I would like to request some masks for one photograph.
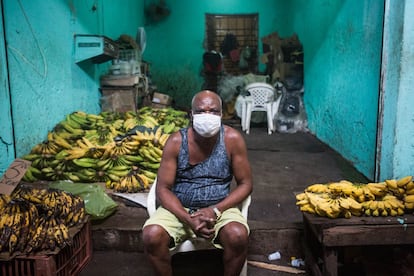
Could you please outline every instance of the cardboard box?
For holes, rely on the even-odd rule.
[[[151,103],[151,107],[154,108],[159,108],[160,109],[168,107],[170,105],[166,105],[157,103]]]
[[[124,88],[116,88],[102,87],[101,90],[102,91],[101,106],[102,111],[114,111],[119,112],[136,111],[137,107],[137,97],[138,91],[136,87],[128,88],[122,89]]]
[[[152,102],[154,103],[166,105],[170,105],[172,101],[172,97],[171,97],[168,95],[156,92],[154,92]]]
[[[101,76],[100,80],[100,84],[102,87],[107,86],[133,86],[139,83],[139,76],[137,75],[108,75],[110,74]]]
[[[26,160],[17,158],[13,162],[6,171],[0,180],[0,194],[3,194],[10,195],[20,182],[27,170],[30,166],[31,162]]]

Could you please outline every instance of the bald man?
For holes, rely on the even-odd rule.
[[[247,156],[247,149],[243,138],[237,130],[222,124],[222,103],[220,97],[212,91],[204,90],[194,96],[192,102],[191,125],[172,134],[165,145],[161,163],[158,171],[156,193],[160,206],[155,213],[146,222],[143,229],[143,237],[145,252],[153,266],[157,275],[172,275],[171,261],[169,251],[181,242],[194,235],[210,240],[214,246],[223,249],[224,275],[239,275],[247,255],[249,228],[246,220],[242,215],[237,206],[252,193],[252,178],[250,165]],[[237,184],[234,189],[230,189],[233,178]]]

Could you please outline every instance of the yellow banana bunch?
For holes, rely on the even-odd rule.
[[[138,119],[141,124],[142,125],[148,128],[154,128],[159,125],[158,121],[152,116],[148,114],[139,114]]]
[[[400,188],[406,188],[406,184],[407,186],[411,181],[412,183],[413,177],[411,176],[406,176],[401,178],[396,181],[397,182],[397,186]]]
[[[330,218],[334,218],[338,217],[341,213],[341,209],[336,200],[331,200],[333,199],[328,196],[328,194],[317,194],[309,192],[305,192],[308,198],[309,203],[313,206],[314,209],[316,214],[320,216],[325,216]]]
[[[85,135],[85,130],[79,128],[71,121],[64,120],[57,124],[54,129],[55,132],[59,133],[60,136],[62,132],[67,132],[71,138],[74,139],[79,138]]]
[[[340,206],[351,214],[351,215],[358,216],[362,215],[362,208],[363,208],[361,204],[351,197],[340,197],[338,198],[339,204]],[[347,215],[348,217],[349,215],[346,211]]]
[[[40,249],[46,237],[47,233],[47,228],[45,227],[47,223],[47,219],[46,216],[40,216],[37,220],[35,225],[36,226],[31,228],[29,235],[30,238],[27,245],[26,251],[27,253],[31,253]]]
[[[79,213],[84,213],[84,202],[82,198],[61,190],[51,189],[39,189],[35,188],[21,187],[13,192],[13,199],[22,199],[34,205],[35,204],[40,213],[45,215],[48,217],[53,217],[65,223],[69,227],[70,227],[78,223],[82,223],[84,218],[84,214],[78,217],[79,220],[74,221],[72,217]]]
[[[296,197],[296,205],[300,207],[308,205],[310,205],[310,202],[306,193],[304,191],[303,193],[297,194]]]
[[[138,119],[135,117],[130,117],[125,120],[123,124],[123,128],[127,131],[132,129],[136,127],[139,123]]]
[[[384,181],[386,182],[385,183],[388,188],[389,192],[390,192],[395,195],[399,197],[400,197],[404,196],[405,192],[405,189],[402,187],[405,185],[401,185],[401,183],[400,182],[401,188],[398,184],[398,180],[394,179],[388,179]]]
[[[114,141],[106,145],[105,146],[105,151],[101,158],[105,159],[111,156],[118,155],[132,155],[136,147],[128,143],[123,140],[120,141]]]
[[[165,144],[167,141],[170,135],[171,134],[165,133],[163,134],[162,134],[158,141],[159,141],[159,145],[163,148],[164,148]]]
[[[405,195],[403,199],[404,200],[404,204],[406,209],[411,212],[414,210],[414,195]]]
[[[319,193],[328,193],[329,191],[328,185],[324,184],[313,184],[309,186],[305,189],[306,192]]]
[[[373,194],[378,198],[382,198],[384,196],[388,193],[388,187],[386,183],[382,182],[380,183],[367,183],[366,186],[370,191]]]
[[[330,191],[331,192],[340,195],[345,195],[350,196],[352,195],[355,188],[352,182],[346,181],[347,180],[342,180],[339,182],[328,183],[328,188]]]
[[[112,189],[117,192],[121,192],[132,193],[141,192],[149,189],[152,184],[154,180],[149,177],[145,174],[143,170],[142,170],[137,167],[133,167],[133,170],[127,174],[123,176],[117,181],[108,182],[106,187]]]
[[[394,195],[400,199],[402,199],[405,195],[410,194],[414,194],[414,184],[412,180],[414,178],[411,176],[407,176],[397,179],[387,179],[383,182],[376,184],[385,184],[385,187],[386,185],[388,191],[387,192],[393,195]]]
[[[16,250],[22,252],[24,251],[29,240],[29,236],[30,230],[38,216],[38,213],[35,205],[22,199],[14,199],[7,202],[1,209],[2,214],[0,222],[0,252],[4,251],[8,251],[9,254],[13,254]]]
[[[160,152],[153,147],[144,146],[139,149],[139,153],[143,158],[146,161],[154,163],[158,163],[162,160],[161,159],[162,152]]]
[[[82,158],[87,156],[88,150],[88,149],[80,147],[73,147],[70,149],[64,150],[59,153],[58,155],[59,157],[57,158],[61,158],[60,156],[66,160],[70,160]]]
[[[406,213],[410,213],[414,212],[414,185],[413,176],[406,176],[398,179],[388,179],[382,182],[360,183],[354,183],[345,180],[323,184],[313,184],[307,187],[304,192],[296,195],[296,205],[299,206],[301,211],[313,213],[320,216],[335,217],[344,217],[359,216],[363,214],[370,216],[400,216]]]
[[[365,215],[370,216],[398,216],[404,214],[404,203],[394,196],[387,194],[382,199],[378,200],[372,200],[364,202],[362,204]]]
[[[54,155],[58,152],[60,151],[60,146],[53,142],[53,141],[46,140],[41,143],[37,144],[32,148],[31,153],[34,154],[50,155]]]
[[[310,213],[325,217],[334,218],[342,217],[349,218],[352,216],[361,216],[363,213],[363,208],[361,204],[351,197],[344,195],[340,195],[336,193],[314,193],[307,191],[303,193],[296,194],[296,205],[299,206],[301,211]]]
[[[57,133],[56,132],[52,132],[52,135],[51,139],[54,143],[58,145],[62,148],[64,149],[68,149],[72,148],[72,144],[68,141],[68,139],[61,136]]]

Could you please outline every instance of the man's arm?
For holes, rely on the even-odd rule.
[[[181,135],[178,133],[173,133],[169,138],[164,146],[162,158],[160,164],[157,175],[157,182],[156,193],[161,205],[168,210],[178,217],[182,222],[187,222],[189,216],[183,207],[181,203],[171,190],[175,182],[176,173],[177,165],[177,159],[180,146],[181,142]]]
[[[253,188],[252,179],[251,169],[247,153],[247,148],[244,139],[239,132],[232,128],[226,126],[225,136],[225,140],[226,146],[230,156],[233,173],[237,185],[226,198],[217,204],[216,203],[216,207],[222,212],[232,207],[236,207],[245,199],[251,194]]]

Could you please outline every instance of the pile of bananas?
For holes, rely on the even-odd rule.
[[[80,197],[64,191],[50,188],[46,189],[44,188],[40,189],[36,188],[22,186],[15,190],[13,194],[13,198],[27,201],[35,205],[40,214],[44,215],[47,218],[53,218],[64,223],[68,228],[85,222],[85,205],[83,199]]]
[[[67,180],[74,182],[101,182],[106,183],[107,187],[119,192],[137,192],[149,189],[155,178],[160,162],[164,146],[170,134],[189,124],[189,120],[186,112],[173,109],[169,107],[158,109],[150,107],[144,107],[135,112],[102,112],[98,114],[89,114],[79,111],[69,114],[49,132],[45,141],[34,146],[29,154],[25,154],[22,158],[32,162],[24,176],[22,181],[31,182],[42,180],[50,181]]]
[[[304,192],[296,195],[296,204],[302,212],[306,212],[326,217],[333,218],[342,217],[349,218],[353,216],[400,216],[406,213],[414,213],[414,184],[412,176],[407,176],[399,179],[392,179],[377,183],[355,183],[345,180],[323,184],[313,184],[307,187]]]
[[[84,202],[80,197],[62,191],[47,189],[39,189],[22,187],[15,190],[11,196],[4,195],[0,195],[0,210],[2,214],[0,221],[0,252],[8,252],[11,256],[14,254],[26,254],[38,251],[59,249],[71,244],[72,239],[69,233],[69,228],[76,225],[84,223],[86,220]]]

